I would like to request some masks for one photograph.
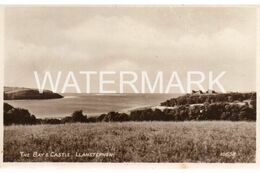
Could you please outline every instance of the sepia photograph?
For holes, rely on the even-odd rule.
[[[257,75],[257,20],[257,6],[216,6],[128,5],[88,6],[8,6],[4,8],[4,51],[3,68],[3,159],[3,163],[24,162],[74,162],[95,163],[99,162],[120,163],[256,163]]]

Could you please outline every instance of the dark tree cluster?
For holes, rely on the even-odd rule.
[[[40,123],[43,124],[56,124],[73,123],[79,122],[86,123],[87,121],[87,115],[83,115],[83,111],[81,110],[76,110],[78,111],[74,111],[71,115],[72,116],[68,116],[61,119],[53,118],[44,119],[40,119]]]
[[[129,115],[125,113],[121,113],[112,111],[113,112],[110,112],[106,114],[101,114],[100,116],[94,117],[90,117],[88,118],[88,122],[120,122],[129,121],[130,119],[129,120]]]
[[[232,102],[237,101],[241,102],[247,100],[256,100],[256,92],[253,92],[249,93],[228,93],[210,94],[188,94],[175,98],[173,98],[161,103],[161,106],[166,106],[170,107],[182,105],[199,104],[205,103],[226,102]]]
[[[82,122],[87,122],[87,116],[83,114],[82,110],[77,111],[73,112],[71,116],[65,117],[61,119],[55,118],[47,118],[43,119],[37,118],[33,115],[31,115],[29,111],[25,109],[19,108],[15,108],[7,103],[4,103],[4,125],[20,124],[24,125],[43,124],[61,124],[65,123]]]
[[[166,121],[168,120],[169,122],[170,119],[165,113],[158,109],[153,110],[151,109],[144,109],[146,110],[141,110],[131,111],[130,116],[130,120],[135,121],[157,121],[155,120],[161,121],[165,120]]]
[[[73,112],[71,116],[66,117],[62,119],[61,118],[61,123],[65,123],[76,122],[87,122],[87,115],[83,115],[83,111],[82,110],[78,110],[78,111]]]
[[[10,105],[6,103],[4,103],[4,125],[19,124],[36,124],[38,121],[35,116],[30,114],[28,110],[20,108],[15,108]]]
[[[240,121],[238,120],[255,121],[256,119],[256,111],[253,107],[249,107],[249,105],[244,105],[225,103],[211,103],[213,104],[209,104],[190,106],[179,106],[173,109],[165,109],[162,111],[158,109],[152,110],[153,109],[143,110],[139,110],[131,112],[130,116],[130,120],[135,121],[156,121],[154,120],[161,121],[178,121],[201,120],[221,120]]]

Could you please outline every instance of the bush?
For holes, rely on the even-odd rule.
[[[72,113],[72,121],[75,122],[86,122],[87,118],[88,117],[83,115],[83,111],[81,110],[77,111],[76,111]]]
[[[66,117],[65,117],[61,119],[61,123],[72,123],[73,121],[72,122],[72,117],[68,116]]]
[[[128,114],[124,113],[120,113],[112,111],[112,112],[107,113],[109,114],[102,114],[98,117],[97,118],[98,121],[111,122],[109,121],[118,122],[128,121],[130,120]]]
[[[88,119],[87,117],[87,122],[98,122],[98,121],[97,117],[89,117]]]
[[[66,123],[79,122],[87,122],[87,115],[83,115],[83,111],[82,110],[78,110],[78,111],[73,112],[71,116],[65,117],[62,119],[61,120],[62,123]]]
[[[7,103],[4,103],[3,107],[4,109],[4,113],[9,111],[10,110],[14,108],[14,107]]]
[[[35,116],[30,114],[28,110],[19,108],[15,108],[10,105],[6,103],[4,103],[4,125],[19,124],[37,124],[38,122]]]
[[[41,119],[41,124],[60,124],[63,122],[59,119],[51,118],[47,118],[42,120]]]

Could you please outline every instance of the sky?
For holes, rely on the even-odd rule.
[[[87,71],[91,70],[98,71],[103,70],[124,71],[129,70],[137,72],[148,71],[152,80],[157,71],[163,71],[167,77],[172,71],[178,72],[182,81],[186,80],[186,71],[200,71],[206,74],[211,71],[217,74],[223,71],[227,71],[221,82],[227,91],[256,91],[256,10],[252,7],[176,7],[158,6],[138,7],[116,6],[104,7],[86,6],[84,7],[10,7],[5,10],[5,39],[4,82],[5,86],[31,87],[36,89],[36,83],[33,71],[43,72],[49,71],[54,74],[58,71],[63,71],[62,81],[64,81],[68,71],[72,71],[76,74],[80,71]],[[83,75],[77,75],[78,82],[81,88],[85,88],[85,81]],[[92,84],[95,89],[98,85],[98,80],[93,79]],[[110,89],[117,87],[110,85]],[[140,85],[138,80],[137,85]]]

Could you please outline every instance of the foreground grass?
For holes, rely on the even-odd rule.
[[[207,122],[137,122],[115,123],[102,123],[51,125],[17,126],[10,126],[4,127],[4,162],[21,161],[65,161],[70,162],[74,161],[83,162],[179,162],[255,162],[256,140],[256,131],[255,122],[231,122],[217,121]],[[75,153],[110,153],[110,155],[88,155],[84,157],[77,157]],[[70,153],[69,157],[64,156],[60,157],[59,153]],[[33,156],[33,152],[41,153],[45,156]],[[21,152],[29,153],[29,157],[21,156]],[[50,154],[46,156],[46,153]]]

